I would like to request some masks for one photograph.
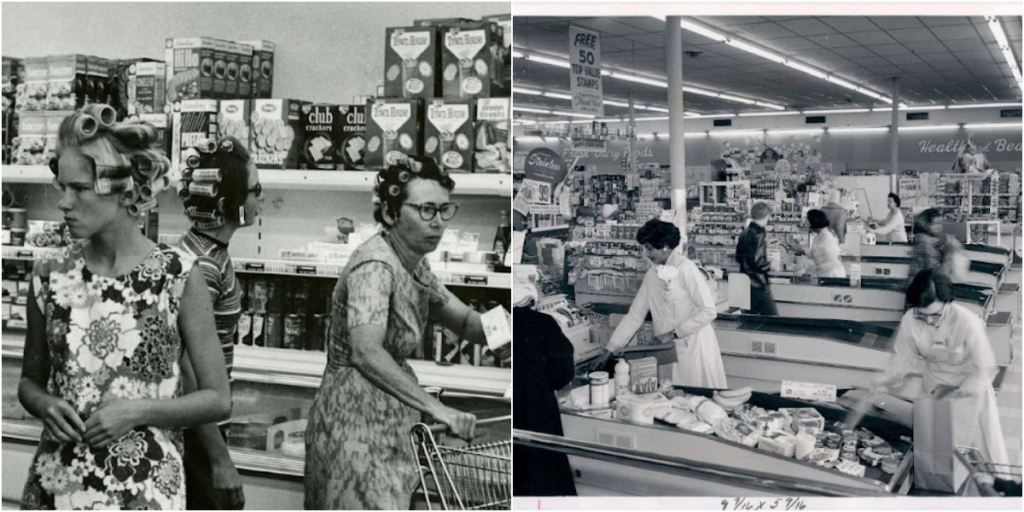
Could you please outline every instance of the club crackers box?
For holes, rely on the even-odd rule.
[[[497,24],[490,22],[476,23],[442,27],[442,76],[443,96],[447,98],[508,96],[508,90],[499,79],[501,74],[495,70],[495,66],[502,67],[500,61],[495,61],[495,48],[502,44],[501,35]]]
[[[257,99],[252,101],[252,111],[250,121],[250,150],[258,168],[273,169],[297,169],[302,140],[299,136],[303,129],[302,106],[310,103],[293,99]]]
[[[365,170],[366,136],[366,119],[367,107],[365,103],[358,105],[338,105],[336,113],[337,127],[334,132],[335,150],[335,163],[338,169],[345,170]]]
[[[475,153],[474,172],[493,173],[512,173],[511,156],[511,98],[480,98],[476,100]]]
[[[365,162],[368,168],[389,166],[403,156],[422,156],[423,114],[423,104],[421,99],[410,98],[408,99],[378,99],[369,101],[367,107],[367,140]]]
[[[441,168],[450,172],[465,173],[472,172],[474,152],[474,118],[475,102],[471,97],[464,99],[433,99],[426,106],[426,118],[424,140],[424,154],[433,158]]]
[[[326,104],[308,104],[302,106],[302,129],[301,133],[302,141],[301,145],[302,149],[299,155],[299,169],[309,169],[332,170],[336,169],[335,158],[336,151],[335,144],[335,132],[338,127],[338,114],[336,105]]]
[[[391,98],[431,98],[441,96],[441,85],[439,77],[440,51],[439,39],[440,31],[439,27],[386,28],[385,76],[384,96]]]
[[[234,100],[222,100],[219,102],[218,125],[218,137],[230,136],[236,139],[246,148],[250,148],[250,124],[252,100],[244,99],[236,99]]]
[[[264,99],[272,98],[274,67],[274,61],[276,46],[273,42],[262,40],[243,41],[239,42],[253,47],[252,64],[248,71],[243,65],[239,79],[244,80],[247,72],[250,80],[250,97]]]
[[[182,151],[196,146],[204,139],[216,139],[218,132],[218,119],[219,105],[217,100],[208,99],[179,100],[172,105],[170,128],[171,136],[171,146],[170,157],[172,168],[178,168],[182,161],[181,157]]]
[[[168,128],[170,120],[168,115],[164,113],[142,113],[137,116],[140,121],[153,125],[156,130],[156,140],[153,145],[159,148],[166,154],[170,154],[170,147],[171,139]],[[162,79],[158,82],[162,83]]]

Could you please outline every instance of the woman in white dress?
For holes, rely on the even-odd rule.
[[[840,257],[841,249],[837,235],[831,230],[829,220],[826,214],[822,210],[813,209],[807,212],[807,218],[810,225],[810,237],[809,250],[795,249],[797,255],[806,254],[813,262],[814,274],[820,278],[828,277],[845,278],[846,273]]]

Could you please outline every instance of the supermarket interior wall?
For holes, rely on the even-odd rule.
[[[475,3],[5,3],[3,7],[2,50],[4,56],[27,57],[67,53],[80,53],[112,58],[148,57],[163,60],[165,38],[207,36],[235,41],[263,39],[276,43],[274,97],[299,99],[317,102],[349,103],[355,96],[375,94],[377,85],[384,77],[385,28],[399,26],[411,26],[414,19],[453,17],[478,18],[485,15],[511,13],[511,2]]]

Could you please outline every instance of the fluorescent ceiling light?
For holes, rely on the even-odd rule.
[[[542,96],[544,93],[540,91],[529,89],[516,87],[513,91],[515,93],[530,95],[538,96]]]
[[[777,54],[741,41],[729,39],[727,42],[729,45],[777,63],[785,63],[785,58]]]
[[[684,111],[683,115],[686,117],[696,118],[701,116],[701,114],[694,112]]]
[[[971,104],[962,104],[950,105],[946,108],[951,109],[959,109],[982,108],[991,108],[1014,107],[1020,108],[1023,104],[1019,102],[1015,103],[993,103]]]
[[[586,114],[582,114],[573,112],[565,111],[552,111],[553,114],[571,117],[579,117],[584,118],[593,119],[597,116]]]
[[[707,133],[713,136],[717,135],[728,136],[740,136],[763,135],[765,130],[712,130]]]
[[[767,130],[767,134],[817,134],[824,133],[824,128],[812,128],[814,129],[805,128],[803,129],[771,129]]]
[[[616,101],[608,100],[604,100],[603,102],[605,105],[619,107],[624,108],[628,108],[628,103],[625,103]],[[571,99],[571,95],[570,97],[565,99]]]
[[[863,113],[870,112],[871,109],[865,108],[856,108],[852,109],[843,109],[821,110],[806,110],[802,113],[811,115],[816,114],[833,114],[856,113]]]
[[[528,60],[551,65],[564,68],[566,69],[570,69],[570,64],[566,60],[545,57],[534,54],[530,55],[525,57],[527,61]]]
[[[668,87],[667,82],[655,79],[630,74],[611,71],[608,76],[636,83],[651,85],[657,87],[666,88]]]
[[[685,132],[683,137],[688,137],[692,138],[697,137],[706,137],[708,133],[704,132]]]
[[[528,112],[533,113],[550,114],[553,112],[550,110],[525,107],[513,106],[512,109],[514,111]]]
[[[839,127],[833,128],[831,127],[827,129],[827,133],[855,133],[878,132],[886,132],[890,131],[889,127]]]
[[[913,106],[902,104],[899,106],[899,110],[923,111],[938,110],[942,110],[948,108],[944,105],[921,105]],[[887,107],[877,107],[870,109],[874,112],[891,112],[892,108],[891,105]]]
[[[973,129],[998,128],[1014,128],[1021,129],[1021,123],[968,123],[963,125],[964,128]]]
[[[832,83],[860,93],[861,87],[857,85],[842,79],[835,77],[831,75],[826,76],[826,80]]]
[[[740,117],[750,117],[773,116],[798,115],[801,113],[798,111],[790,111],[776,112],[746,112],[737,114]]]
[[[724,35],[706,27],[694,23],[687,20],[681,20],[681,24],[682,28],[709,38],[718,42],[725,42],[729,39]]]
[[[559,93],[551,92],[544,92],[542,96],[549,97],[559,99],[568,100],[572,100],[572,96],[568,94]]]
[[[816,77],[820,79],[825,80],[828,75],[821,71],[810,67],[798,62],[787,60],[783,63],[787,66],[797,70]]]
[[[690,92],[696,94],[715,97],[719,94],[716,92],[692,86],[685,86],[684,84],[683,89],[684,92]]]
[[[644,106],[643,109],[645,110],[657,112],[668,113],[669,109],[665,108],[650,106]],[[684,115],[687,115],[689,113],[684,112]]]
[[[997,41],[1008,65],[1019,87],[1024,91],[1024,82],[1022,82],[1022,74],[1017,59],[1014,55],[1013,50],[999,21],[996,16],[985,16],[990,30]]]
[[[781,111],[786,109],[786,107],[766,102],[756,101],[754,105],[766,107],[770,109],[777,110]]]
[[[748,99],[734,96],[722,93],[718,93],[717,97],[724,99],[742,103],[751,105],[755,104],[755,101]]]
[[[638,122],[643,122],[662,121],[666,121],[670,119],[668,116],[659,116],[655,117],[636,118],[635,121]]]
[[[513,50],[511,54],[513,58],[524,58],[525,56],[523,53],[515,50]]]
[[[961,125],[955,124],[951,124],[949,125],[942,125],[920,126],[899,126],[898,131],[923,131],[936,130],[959,129]]]

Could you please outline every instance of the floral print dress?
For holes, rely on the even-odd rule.
[[[95,275],[85,266],[81,242],[36,261],[33,272],[34,298],[45,316],[50,372],[47,392],[70,403],[84,422],[105,402],[122,399],[171,399],[181,395],[179,359],[183,348],[177,325],[179,305],[194,259],[178,249],[160,244],[132,271],[115,279]],[[83,443],[64,443],[43,433],[22,497],[22,509],[183,509],[185,504],[181,430],[138,426],[100,450]]]

